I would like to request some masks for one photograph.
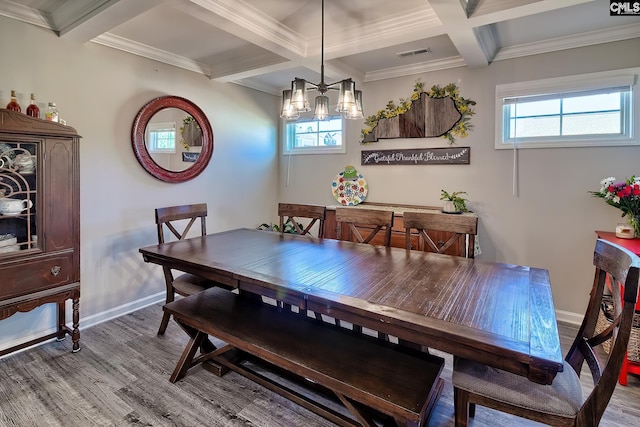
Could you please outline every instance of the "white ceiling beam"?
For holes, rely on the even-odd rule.
[[[478,10],[469,17],[469,24],[476,26],[486,25],[537,14],[594,1],[595,0],[541,0],[525,3],[512,0],[505,0],[493,7],[487,6],[486,9]],[[486,2],[480,5],[490,4]]]
[[[88,2],[67,1],[51,15],[60,37],[84,43],[106,32],[162,3],[162,0],[96,0]]]
[[[231,58],[225,58],[225,67],[213,71],[212,78],[218,81],[231,81],[258,75],[275,67],[282,69],[304,66],[312,69],[319,68],[321,39],[319,35],[309,40],[240,0],[170,0],[181,10],[196,18],[276,54],[292,63],[268,63],[263,67],[256,65],[256,68],[247,67],[247,60],[235,61]],[[329,34],[329,40],[325,40],[325,59],[336,58],[377,49],[399,43],[404,43],[442,34],[441,23],[430,8],[421,8],[395,17],[361,27],[348,29],[342,32]]]
[[[168,0],[182,11],[204,22],[214,26],[228,33],[285,58],[293,60],[302,58],[306,56],[306,39],[274,19],[249,5],[241,0]]]
[[[213,73],[211,78],[219,82],[235,82],[235,81],[275,72],[284,71],[294,68],[308,66],[307,61],[286,61],[270,65],[250,68],[242,71],[238,71],[231,73]]]
[[[284,60],[281,58],[274,58],[273,55],[253,55],[249,58],[237,59],[224,59],[224,55],[220,57],[220,62],[217,57],[210,78],[220,82],[232,82],[235,80],[258,76],[262,74],[286,70],[301,65],[294,61]]]
[[[471,68],[487,66],[495,55],[495,51],[490,51],[480,40],[484,40],[487,46],[495,45],[496,43],[490,41],[491,33],[483,29],[476,28],[470,24],[463,6],[459,1],[445,0],[429,0],[431,6],[443,25],[444,29],[467,65]]]
[[[402,15],[396,15],[390,18],[360,26],[330,33],[325,41],[325,57],[341,57],[360,53],[437,36],[444,34],[442,22],[430,7],[421,7],[421,8],[409,11]],[[320,36],[309,41],[309,51],[320,51]]]

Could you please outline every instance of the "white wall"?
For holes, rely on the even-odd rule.
[[[24,112],[31,92],[35,93],[42,112],[48,101],[56,101],[62,118],[82,136],[80,151],[81,179],[81,327],[94,323],[164,297],[164,282],[159,266],[144,263],[137,248],[156,243],[154,207],[201,202],[209,204],[208,231],[212,232],[238,227],[255,227],[277,209],[277,150],[276,143],[278,104],[276,97],[230,84],[214,83],[204,76],[92,43],[82,45],[59,38],[50,31],[0,17],[0,104],[8,104],[10,89],[15,89]],[[130,134],[134,117],[146,102],[161,95],[177,95],[191,100],[205,112],[213,127],[215,147],[211,163],[200,176],[186,183],[170,184],[159,181],[147,174],[137,162],[132,150]],[[19,313],[0,322],[0,348],[6,348],[24,338],[32,338],[52,329],[55,324],[53,305],[48,305],[27,313]]]
[[[512,196],[512,151],[494,149],[494,111],[495,85],[500,84],[640,66],[640,39],[626,41],[496,62],[485,68],[474,69],[460,68],[363,84],[365,116],[384,108],[389,100],[409,97],[418,78],[428,87],[437,84],[459,83],[462,96],[477,101],[476,114],[472,119],[473,129],[468,137],[458,139],[457,146],[471,146],[471,165],[360,166],[361,149],[446,147],[446,140],[438,138],[382,140],[367,146],[358,144],[362,121],[347,122],[347,153],[343,155],[313,155],[282,157],[279,182],[281,200],[334,205],[330,189],[331,180],[345,165],[352,164],[363,174],[369,185],[368,201],[440,206],[440,189],[469,192],[469,207],[479,214],[479,239],[483,254],[477,259],[527,265],[549,269],[555,301],[561,319],[576,320],[584,311],[593,277],[592,256],[596,230],[613,230],[620,219],[619,211],[590,196],[587,191],[598,190],[600,179],[610,176],[621,178],[639,174],[640,147],[531,149],[520,151],[519,197]],[[634,123],[637,134],[640,123]]]

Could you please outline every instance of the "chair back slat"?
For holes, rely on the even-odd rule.
[[[168,229],[179,241],[186,238],[194,223],[199,219],[200,221],[200,229],[201,235],[206,235],[206,227],[207,205],[204,203],[200,204],[196,204],[166,207],[155,209],[155,215],[158,237],[158,243],[165,243],[165,235],[164,228]],[[187,219],[189,221],[184,224]],[[178,231],[182,228],[182,232]]]
[[[602,376],[603,370],[603,361],[601,361],[600,357],[595,353],[593,343],[592,341],[585,338],[580,343],[579,347],[581,355],[584,359],[588,366],[591,373],[594,384],[598,382]]]
[[[339,239],[345,239],[344,234],[351,235],[351,239],[361,243],[371,244],[373,240],[380,232],[384,233],[383,240],[383,245],[389,247],[391,243],[391,235],[394,219],[394,215],[393,211],[360,208],[338,207],[336,209],[337,234]],[[366,229],[371,229],[364,237],[360,231]],[[347,226],[349,232],[343,234],[343,225]]]
[[[445,253],[453,244],[458,243],[460,248],[458,255],[465,257],[474,258],[475,237],[477,233],[477,224],[478,220],[477,216],[463,215],[446,215],[438,213],[426,212],[418,212],[406,211],[403,215],[406,239],[406,249],[413,249],[411,241],[412,234],[412,230],[417,230],[420,241],[419,245],[419,249],[426,250],[432,250],[437,253]],[[440,244],[436,244],[428,233],[429,231],[434,232],[446,232],[453,234],[447,241]]]
[[[306,204],[279,203],[278,210],[280,233],[284,232],[284,228],[287,221],[292,224],[297,234],[302,235],[307,235],[311,236],[311,229],[317,222],[318,226],[317,237],[322,238],[324,235],[324,226],[326,215],[326,206]],[[301,226],[298,220],[302,218],[310,220],[306,226]]]

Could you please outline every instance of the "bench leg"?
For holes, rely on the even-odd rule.
[[[345,396],[339,393],[335,393],[340,400],[347,409],[354,415],[356,419],[362,426],[369,427],[376,427],[377,425],[371,416],[364,408],[360,408],[358,404],[345,397]]]
[[[187,371],[192,365],[193,358],[203,341],[208,335],[198,331],[195,336],[190,338],[170,378],[170,382],[173,383],[181,379],[185,376]]]

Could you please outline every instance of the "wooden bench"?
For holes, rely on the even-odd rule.
[[[389,417],[399,425],[423,426],[442,389],[443,381],[440,376],[445,362],[442,358],[404,348],[310,318],[303,314],[284,311],[246,295],[239,295],[220,288],[211,288],[199,293],[170,303],[164,307],[191,337],[170,379],[172,383],[182,378],[190,367],[205,361],[214,362],[237,372],[342,426],[375,426],[370,408]],[[301,379],[332,392],[353,415],[354,419],[253,370],[236,357],[239,350],[295,375]],[[209,334],[229,344],[194,359],[202,340]]]

